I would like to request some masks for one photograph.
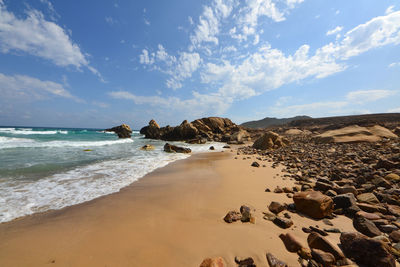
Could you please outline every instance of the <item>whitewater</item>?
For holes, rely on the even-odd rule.
[[[130,139],[119,139],[114,133],[107,133],[97,129],[69,129],[14,127],[0,127],[0,222],[6,222],[22,216],[54,209],[58,209],[88,201],[101,196],[117,192],[122,188],[129,185],[151,172],[172,162],[189,157],[187,154],[172,154],[163,152],[164,141],[144,139],[136,130]],[[190,147],[194,153],[206,151],[212,144],[218,152],[223,148],[221,143],[211,143],[203,145],[191,145],[175,142],[174,144]],[[151,144],[156,148],[152,151],[144,151],[139,149],[146,144]]]

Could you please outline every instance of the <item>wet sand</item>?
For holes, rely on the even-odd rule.
[[[262,218],[270,202],[293,203],[285,194],[265,193],[266,187],[272,190],[277,186],[294,186],[294,181],[283,178],[279,168],[273,169],[268,162],[259,162],[268,166],[257,168],[250,166],[255,158],[247,159],[230,152],[215,152],[194,155],[188,159],[173,163],[150,174],[117,193],[99,198],[89,202],[55,211],[29,216],[7,223],[0,224],[0,266],[180,266],[199,266],[204,258],[220,256],[224,258],[228,266],[237,266],[234,262],[234,257],[252,257],[258,266],[268,266],[265,255],[268,251],[291,266],[298,266],[297,255],[287,251],[279,237],[279,233],[292,232],[306,246],[307,235],[301,231],[302,226],[318,225],[322,228],[327,227],[320,221],[316,221],[291,213],[295,226],[285,230]],[[237,210],[244,204],[255,208],[256,224],[236,222],[231,224],[224,223],[223,218],[228,211]],[[341,216],[332,220],[335,227],[343,231],[354,231],[350,219]],[[330,234],[327,238],[335,244],[339,242],[339,234]]]

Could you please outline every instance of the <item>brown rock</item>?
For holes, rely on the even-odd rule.
[[[271,131],[269,131],[255,141],[252,147],[258,149],[263,150],[277,148],[287,145],[289,142],[287,139],[283,138],[278,134]]]
[[[284,229],[291,227],[293,225],[293,221],[290,219],[285,218],[281,217],[276,217],[273,221],[276,225]]]
[[[278,259],[270,253],[267,253],[266,255],[268,263],[270,267],[288,267],[288,265],[284,262]]]
[[[352,233],[342,232],[340,238],[341,245],[346,255],[350,258],[354,260],[358,264],[362,264],[366,266],[395,267],[395,259],[390,253],[387,246],[383,242],[371,239],[361,234],[357,233]]]
[[[153,145],[147,144],[143,146],[142,145],[141,150],[143,150],[148,151],[156,149],[155,148]]]
[[[376,204],[380,203],[379,201],[373,193],[364,193],[356,196],[356,197],[359,202],[371,204]]]
[[[336,260],[339,260],[345,258],[345,257],[342,252],[338,248],[334,246],[325,238],[317,233],[313,232],[311,233],[310,233],[307,239],[308,244],[311,249],[319,249],[326,252],[330,253],[334,256]]]
[[[164,146],[164,151],[170,153],[191,153],[191,149],[189,148],[185,148],[173,145],[166,143]]]
[[[204,259],[202,263],[201,262],[200,267],[224,267],[226,266],[224,260],[220,257],[216,257],[218,258],[208,258]]]
[[[395,242],[400,242],[400,230],[396,230],[398,231],[394,231],[389,235],[389,239],[390,238]]]
[[[120,138],[131,138],[132,131],[129,125],[125,124],[121,124],[123,125],[118,126],[108,129],[104,130],[107,132],[115,132],[118,136]]]
[[[381,219],[381,216],[378,214],[374,213],[370,213],[362,211],[360,211],[356,213],[356,216],[361,216],[369,220],[376,220]]]
[[[296,210],[313,218],[317,219],[321,219],[332,214],[333,210],[333,202],[331,198],[323,194],[318,191],[313,191],[309,191],[299,192],[294,194],[293,199],[296,206]]]
[[[296,239],[294,235],[290,233],[285,233],[287,234],[280,234],[279,237],[283,242],[286,248],[289,252],[291,252],[295,253],[302,249],[304,246]]]
[[[277,214],[283,211],[284,209],[285,211],[285,206],[278,202],[272,201],[268,208],[269,208],[269,210],[275,214]]]
[[[317,249],[312,249],[311,251],[313,259],[317,262],[321,264],[325,267],[329,267],[334,265],[335,261],[336,261],[334,256],[330,253]]]
[[[235,256],[235,261],[238,265],[238,267],[256,267],[255,263],[254,265],[254,260],[250,257],[244,259],[240,259],[236,257]]]
[[[241,213],[240,213],[236,211],[229,211],[224,218],[224,221],[228,223],[231,223],[236,221],[241,220],[242,216]]]
[[[353,225],[356,230],[365,235],[371,237],[378,236],[382,234],[380,230],[376,227],[374,223],[360,215],[356,215],[353,220]]]
[[[400,176],[394,173],[391,173],[387,175],[386,174],[385,179],[391,181],[396,181],[394,182],[400,181]]]

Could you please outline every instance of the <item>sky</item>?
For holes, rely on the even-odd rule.
[[[127,122],[133,129],[140,129],[153,118],[161,125],[176,125],[183,121],[209,116],[227,117],[238,123],[268,117],[289,117],[299,115],[318,117],[372,113],[400,112],[400,2],[393,0],[324,0],[197,0],[142,1],[122,0],[97,1],[29,0],[0,0],[0,125],[106,128]]]

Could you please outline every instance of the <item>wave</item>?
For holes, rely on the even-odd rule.
[[[34,130],[30,128],[24,128],[20,129],[12,128],[0,128],[0,133],[5,133],[17,135],[41,135],[60,134],[68,134],[68,131],[64,130],[48,130],[44,131]]]
[[[50,147],[83,147],[81,148],[93,147],[111,145],[129,143],[135,142],[131,139],[106,140],[104,141],[58,141],[40,142],[30,139],[20,138],[4,137],[0,137],[0,149],[11,148],[27,148]]]

